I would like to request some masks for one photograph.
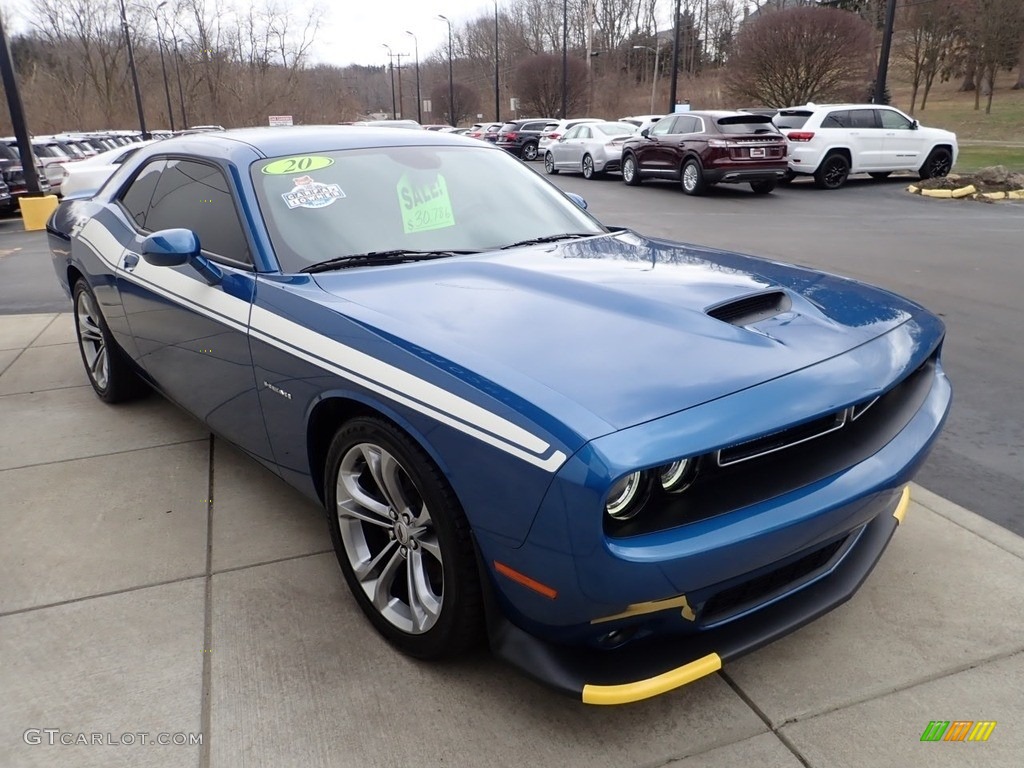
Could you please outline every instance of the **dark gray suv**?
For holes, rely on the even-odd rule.
[[[538,143],[540,135],[545,126],[553,121],[549,119],[534,118],[530,119],[523,119],[507,122],[500,129],[496,141],[496,145],[509,151],[525,160],[531,161],[537,159],[538,153]]]

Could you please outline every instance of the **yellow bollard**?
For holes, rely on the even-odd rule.
[[[58,198],[54,195],[46,195],[39,197],[21,197],[20,202],[21,212],[25,231],[43,230],[46,222],[58,205]]]

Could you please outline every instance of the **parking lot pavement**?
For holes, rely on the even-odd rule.
[[[112,767],[357,766],[735,766],[755,763],[763,768],[811,766],[1017,766],[1024,741],[1024,540],[922,488],[881,563],[852,601],[806,628],[691,685],[655,699],[619,708],[588,707],[556,695],[494,661],[484,652],[449,664],[428,665],[400,656],[375,635],[349,596],[332,552],[323,513],[276,478],[155,395],[131,406],[108,407],[95,398],[81,371],[69,315],[0,316],[0,767],[37,766]],[[931,720],[997,721],[987,743],[922,743],[919,739]],[[141,738],[183,741],[202,733],[202,743],[142,746]],[[115,744],[71,744],[81,737]]]

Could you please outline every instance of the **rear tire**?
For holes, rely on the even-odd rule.
[[[774,180],[765,180],[761,181],[753,182],[750,185],[753,192],[760,195],[765,195],[770,193],[775,189],[776,183]]]
[[[560,172],[555,166],[552,153],[550,151],[545,154],[544,160],[545,172],[549,175],[556,175]]]
[[[342,425],[333,439],[326,462],[325,500],[333,544],[342,572],[361,610],[381,635],[401,651],[416,658],[432,660],[458,656],[479,643],[484,625],[482,592],[470,527],[451,486],[424,450],[400,429],[380,417],[357,417]]]
[[[99,309],[99,304],[93,292],[83,277],[76,281],[73,290],[73,301],[76,335],[81,356],[90,383],[98,397],[105,402],[112,404],[137,398],[148,392],[148,387],[139,377],[129,360],[113,337]]]
[[[699,162],[692,158],[685,161],[681,170],[681,186],[684,193],[693,196],[703,195],[707,188]]]
[[[537,160],[538,152],[537,142],[531,141],[525,144],[522,149],[522,159],[529,161]]]
[[[588,154],[583,156],[582,163],[582,173],[585,179],[591,180],[601,175],[601,172],[596,171],[592,157]]]
[[[628,154],[623,158],[622,167],[622,177],[625,184],[631,186],[639,186],[642,180],[636,160],[634,155]]]
[[[815,183],[818,188],[832,190],[840,188],[847,180],[850,168],[850,164],[844,154],[833,152],[825,157],[814,174]]]

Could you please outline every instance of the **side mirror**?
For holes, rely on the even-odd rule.
[[[562,143],[566,140],[564,136],[563,136],[557,139],[557,141],[558,143]]]
[[[917,119],[913,119],[911,122],[911,129],[916,131],[919,127],[919,123]]]
[[[576,205],[585,210],[588,208],[587,204],[584,198],[578,194],[567,192],[566,194]]]
[[[650,128],[645,128],[640,131],[640,135],[645,138],[649,137]]]
[[[141,250],[141,256],[147,262],[155,266],[173,267],[186,264],[191,260],[200,255],[201,248],[197,235],[190,230],[181,228],[160,230],[145,238],[142,243]]]

